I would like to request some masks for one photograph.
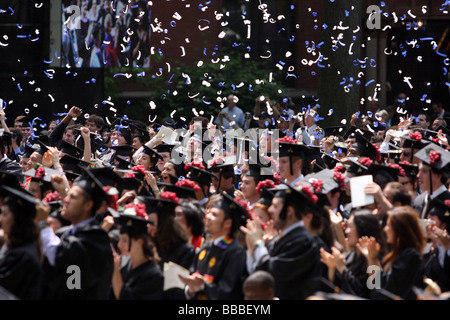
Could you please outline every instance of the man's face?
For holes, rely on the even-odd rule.
[[[70,130],[66,130],[66,131],[63,135],[63,140],[71,144],[73,144],[75,141],[75,136],[74,131],[69,129]]]
[[[86,207],[88,203],[86,202],[84,190],[79,187],[75,185],[71,187],[63,202],[64,204],[61,214],[62,217],[72,222],[78,221],[83,214]]]
[[[411,148],[402,148],[402,152],[400,155],[400,161],[405,161],[410,162],[414,164],[419,164],[420,160],[412,155],[412,162],[411,159],[411,154],[413,151],[413,149]],[[417,150],[414,150],[414,152],[417,152]]]
[[[438,180],[432,174],[431,168],[431,167],[427,165],[422,162],[420,162],[417,177],[419,183],[419,187],[421,191],[421,192],[428,191],[430,194],[430,176],[431,174],[431,179],[435,185],[440,185],[440,181],[436,182],[434,181]]]
[[[101,128],[97,126],[95,122],[93,121],[86,121],[86,126],[89,128],[90,132],[99,133],[99,132]]]
[[[224,210],[217,208],[212,207],[214,208],[207,209],[205,217],[205,233],[210,233],[208,234],[215,235],[221,233],[223,229],[225,220],[225,214]]]
[[[240,188],[246,198],[248,199],[255,196],[256,194],[256,186],[254,177],[248,176],[244,176],[241,183]]]
[[[435,119],[437,120],[434,120],[432,125],[431,130],[436,131],[437,131],[440,126],[444,126],[443,120]]]
[[[284,204],[284,199],[277,197],[272,198],[272,203],[268,209],[269,214],[273,217],[274,223],[274,228],[279,230],[283,228],[284,227],[286,222],[285,221],[280,219],[280,214],[283,208]]]
[[[428,127],[428,125],[426,121],[426,116],[423,114],[422,114],[418,116],[418,126],[424,129],[427,129]]]
[[[316,116],[312,113],[308,114],[305,118],[305,125],[308,127],[310,127],[314,125],[316,121],[314,120],[314,116]]]

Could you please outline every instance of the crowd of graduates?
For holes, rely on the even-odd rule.
[[[234,96],[229,96],[228,107],[220,112],[215,123],[205,116],[194,116],[186,122],[168,117],[152,123],[121,117],[110,123],[97,114],[84,114],[82,109],[73,106],[66,115],[50,121],[44,129],[27,116],[18,116],[10,127],[5,123],[6,112],[0,108],[1,136],[0,153],[0,286],[2,299],[168,300],[262,300],[421,299],[437,300],[450,298],[450,163],[448,114],[441,103],[433,101],[429,114],[401,113],[371,105],[371,111],[354,113],[346,126],[320,127],[320,108],[312,107],[296,113],[287,98],[274,105],[267,97],[257,97],[252,115],[242,113]],[[173,265],[186,272],[170,278],[167,269]],[[356,185],[357,177],[370,176],[372,182]],[[353,198],[356,191],[363,192],[366,202]]]

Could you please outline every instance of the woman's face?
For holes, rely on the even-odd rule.
[[[130,240],[129,235],[125,233],[126,234],[120,234],[119,236],[119,240],[117,245],[121,255],[126,256],[130,255],[129,254],[129,246]]]
[[[41,189],[39,183],[40,182],[34,181],[30,181],[28,188],[28,191],[33,194],[33,196],[40,200],[42,199],[42,194]]]
[[[252,214],[258,216],[260,220],[266,223],[270,220],[270,216],[267,210],[268,209],[264,210],[263,208],[255,206],[252,211]]]
[[[386,242],[391,245],[396,243],[395,239],[395,235],[391,225],[390,219],[389,218],[385,227],[384,226],[384,231],[386,235]]]
[[[5,234],[6,235],[8,236],[10,234],[11,228],[14,222],[14,216],[12,212],[9,207],[10,206],[4,205],[3,205],[1,209],[0,220],[0,224],[1,224]]]
[[[346,224],[345,233],[347,237],[347,242],[350,247],[354,248],[356,245],[358,241],[359,236],[357,231],[356,226],[354,222],[354,217],[352,214],[348,220]]]
[[[119,135],[118,131],[116,130],[115,129],[112,133],[111,137],[111,141],[113,141],[113,145],[118,145],[120,146],[127,145],[127,144],[126,140],[123,135]]]
[[[144,153],[140,153],[138,157],[136,163],[138,165],[143,165],[146,170],[150,170],[152,164],[150,156]]]
[[[187,224],[184,212],[182,207],[181,206],[177,206],[175,209],[175,220],[179,222],[180,224],[185,226],[186,228],[187,226]]]
[[[169,162],[167,162],[164,166],[164,168],[161,174],[163,178],[163,182],[166,183],[171,183],[170,177],[169,175],[177,176],[176,175],[176,173],[175,168],[173,164]]]

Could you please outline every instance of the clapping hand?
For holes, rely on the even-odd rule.
[[[368,261],[374,261],[378,259],[378,257],[381,247],[379,243],[377,243],[375,238],[374,237],[370,237],[364,236],[365,237],[361,237],[356,245],[357,250],[364,256],[365,256]]]

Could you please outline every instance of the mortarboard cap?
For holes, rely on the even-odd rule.
[[[370,141],[369,139],[358,131],[356,131],[355,134],[356,139],[356,143],[353,144],[352,147],[357,149],[360,150],[360,156],[369,158],[373,161],[377,161],[377,153],[378,155],[377,148]]]
[[[90,163],[82,160],[78,158],[65,154],[60,160],[60,162],[62,166],[64,171],[71,171],[75,173],[80,174],[82,173],[82,169],[79,167],[86,167],[90,166]]]
[[[91,169],[82,168],[82,174],[73,182],[73,186],[77,186],[82,189],[88,194],[89,194],[94,203],[93,210],[93,214],[99,209],[103,202],[107,200],[107,195],[103,188],[103,186],[101,183],[94,175],[90,170]]]
[[[37,168],[33,168],[25,172],[24,175],[25,176],[31,177],[32,182],[33,181],[38,181],[50,184],[51,187],[51,179],[52,175],[64,175],[64,172],[59,171],[54,169],[43,166],[38,166]]]
[[[327,137],[332,135],[333,136],[342,136],[346,133],[345,130],[346,126],[344,125],[338,125],[340,126],[335,126],[327,127],[323,128],[325,136]]]
[[[149,155],[151,159],[152,163],[156,164],[158,160],[159,159],[163,160],[162,156],[159,155],[158,152],[152,149],[145,145],[144,144],[142,151],[142,153]]]
[[[12,174],[11,173],[6,171],[0,170],[0,186],[3,185],[10,186],[8,187],[14,188],[18,190],[22,190],[23,189],[19,181],[17,176]]]
[[[13,197],[18,204],[24,209],[19,214],[26,214],[30,215],[33,219],[36,215],[36,210],[34,206],[42,203],[29,192],[24,189],[19,190],[3,184],[0,188],[1,192],[7,197]]]
[[[121,181],[122,183],[122,178],[110,167],[101,167],[97,168],[91,168],[90,171],[98,180],[103,186],[117,186]]]
[[[119,183],[118,183],[117,187],[120,191],[121,194],[123,191],[124,190],[133,190],[138,191],[141,186],[143,183],[142,181],[134,177],[123,177]]]
[[[132,202],[128,204],[121,208],[119,212],[118,222],[121,226],[121,233],[127,233],[131,237],[137,237],[143,235],[147,235],[148,231],[147,227],[149,223],[147,219],[147,212],[145,204]]]
[[[68,154],[74,157],[82,159],[84,153],[83,149],[79,148],[76,146],[72,144],[65,141],[66,140],[61,140],[61,145],[60,143],[59,151],[63,153]]]
[[[403,139],[403,143],[402,147],[405,148],[411,148],[417,150],[422,148],[429,143],[429,141],[424,139],[423,138],[421,134],[417,131],[413,133],[411,132],[407,135],[406,135],[399,137]]]
[[[185,180],[180,180],[173,185],[174,184],[166,184],[164,190],[176,193],[177,197],[185,199],[196,199],[196,194],[195,196],[196,189],[195,187],[199,188],[194,182],[187,179],[183,179]],[[190,185],[194,183],[194,186]]]
[[[416,177],[418,173],[418,166],[410,163],[399,162],[399,166],[403,168],[405,172],[405,176],[407,177],[411,177],[416,178]]]
[[[201,186],[210,186],[212,177],[212,173],[204,169],[202,169],[196,166],[190,166],[187,174],[186,177],[191,180],[197,183]]]
[[[361,163],[359,160],[364,158],[352,157],[348,157],[347,160],[351,163],[346,163],[345,165],[347,169],[347,172],[356,176],[360,176],[368,174],[369,170],[369,168]]]
[[[115,155],[119,155],[124,157],[128,157],[131,158],[134,153],[137,150],[130,145],[122,145],[120,146],[112,146],[109,148],[115,150]]]
[[[431,166],[435,170],[439,171],[448,169],[448,165],[450,162],[450,152],[443,148],[434,144],[428,144],[423,148],[418,151],[414,156],[419,159],[424,163]],[[434,160],[433,154],[439,158]],[[431,157],[430,155],[431,152]]]
[[[163,143],[154,147],[154,148],[158,153],[165,152],[171,153],[173,149],[176,146],[173,144],[167,144]]]
[[[179,199],[174,192],[167,191],[163,191],[159,197],[145,197],[145,203],[151,208],[147,212],[150,210],[151,213],[156,212],[158,215],[163,214],[171,214],[173,217],[175,214],[175,209],[179,204]]]
[[[446,223],[446,229],[448,233],[450,230],[450,198],[445,200],[441,200],[437,198],[435,198],[431,200],[430,209],[428,213],[428,216],[432,215],[438,217],[441,222]]]

